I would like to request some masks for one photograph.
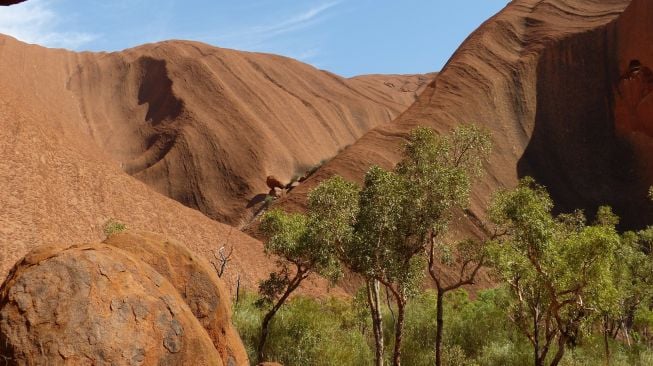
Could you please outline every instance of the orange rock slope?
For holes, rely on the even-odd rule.
[[[286,182],[335,154],[370,129],[393,119],[412,103],[418,90],[430,80],[427,76],[378,76],[349,80],[285,57],[220,49],[196,42],[173,41],[147,45],[116,53],[75,53],[26,45],[8,37],[0,37],[0,85],[35,109],[54,111],[51,123],[62,133],[94,143],[120,166],[122,170],[144,182],[157,191],[222,222],[240,224],[248,219],[247,205],[260,194],[266,194],[265,177],[273,174]]]
[[[5,193],[0,198],[0,277],[4,277],[11,265],[35,245],[59,242],[89,242],[103,239],[102,226],[112,217],[132,228],[156,231],[185,242],[192,250],[210,258],[220,246],[236,246],[226,281],[232,290],[239,275],[243,285],[252,286],[275,267],[263,253],[261,243],[184,205],[198,209],[213,218],[236,224],[249,216],[248,202],[257,195],[267,193],[266,176],[273,174],[283,181],[331,156],[372,127],[389,121],[407,107],[428,79],[423,76],[387,76],[362,77],[351,81],[281,56],[223,50],[199,43],[178,41],[147,45],[118,53],[77,53],[29,45],[0,34],[0,183]]]
[[[549,188],[560,210],[583,208],[591,215],[599,204],[613,205],[626,228],[640,227],[651,222],[653,212],[645,194],[653,181],[651,162],[653,127],[651,69],[653,65],[653,3],[645,0],[516,0],[484,24],[465,41],[437,77],[410,108],[393,123],[375,128],[328,163],[280,203],[284,208],[302,210],[307,192],[319,182],[336,173],[358,182],[372,163],[391,168],[400,158],[401,146],[408,132],[419,125],[427,125],[443,133],[462,123],[480,124],[492,132],[495,148],[486,168],[486,175],[473,191],[471,214],[482,219],[491,194],[499,188],[513,186],[519,177],[531,175]],[[479,233],[475,220],[467,219],[457,225],[459,233]]]

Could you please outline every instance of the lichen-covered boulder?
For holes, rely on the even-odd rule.
[[[226,366],[249,365],[247,354],[243,344],[231,321],[231,305],[229,294],[212,266],[205,260],[195,255],[183,245],[154,233],[138,231],[130,231],[112,235],[105,240],[106,244],[122,249],[148,264],[164,277],[175,287],[209,335],[214,345]]]
[[[56,365],[60,364],[91,365],[223,365],[220,357],[207,333],[175,288],[167,279],[149,266],[128,253],[115,247],[102,244],[71,246],[50,246],[37,248],[16,264],[0,288],[0,352],[10,364],[29,365]]]

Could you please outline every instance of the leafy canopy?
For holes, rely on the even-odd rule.
[[[586,320],[598,309],[610,307],[619,297],[618,285],[613,274],[618,262],[617,252],[620,245],[620,238],[615,227],[617,220],[608,208],[600,209],[596,224],[588,225],[582,212],[556,216],[552,215],[553,203],[544,187],[537,185],[530,177],[521,180],[516,189],[497,193],[489,211],[492,221],[505,230],[506,236],[491,245],[492,261],[497,276],[509,285],[513,299],[512,319],[528,337],[544,360],[552,341],[557,338],[559,351],[565,341],[575,338]]]
[[[355,184],[350,183],[339,177],[334,177],[324,182],[309,194],[308,214],[288,213],[278,210],[272,210],[263,216],[261,229],[269,238],[265,245],[266,252],[280,257],[281,261],[279,271],[271,274],[269,278],[260,285],[261,294],[268,300],[273,300],[285,290],[291,282],[289,264],[295,265],[294,271],[304,277],[314,272],[334,282],[341,277],[342,273],[338,258],[338,249],[343,241],[348,241],[352,234],[352,221],[358,213],[358,206],[357,202],[358,188]]]

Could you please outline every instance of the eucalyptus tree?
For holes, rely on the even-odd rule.
[[[366,174],[363,188],[360,193],[359,204],[359,213],[355,222],[353,239],[344,247],[342,258],[348,267],[365,278],[368,289],[368,299],[371,311],[376,345],[376,365],[383,365],[383,332],[379,295],[379,282],[392,294],[398,308],[395,326],[395,340],[392,360],[394,365],[401,365],[401,348],[406,306],[409,296],[418,289],[423,277],[424,252],[405,236],[405,220],[407,208],[410,204],[407,192],[409,184],[399,174],[374,166]]]
[[[399,365],[401,361],[401,349],[406,305],[410,297],[421,285],[425,266],[434,280],[439,293],[436,352],[437,366],[441,363],[441,340],[443,324],[443,296],[447,292],[473,282],[475,277],[483,263],[482,246],[478,242],[467,240],[454,246],[440,241],[456,211],[461,212],[467,205],[473,179],[479,176],[482,163],[490,151],[490,136],[483,129],[473,126],[462,126],[453,130],[451,134],[441,136],[431,129],[420,127],[412,131],[404,148],[404,157],[392,172],[374,165],[366,174],[359,202],[359,212],[354,229],[355,234],[345,251],[344,260],[351,269],[367,278],[370,297],[370,305],[378,345],[377,329],[381,330],[381,323],[377,284],[381,283],[393,297],[397,305],[393,357],[393,365]],[[461,277],[454,283],[445,284],[436,267],[455,264],[450,260],[460,253]],[[377,346],[377,366],[381,363]]]
[[[469,239],[456,242],[452,244],[443,240],[454,215],[462,213],[468,206],[471,189],[475,179],[481,176],[483,162],[487,159],[491,149],[491,138],[488,132],[478,126],[470,125],[462,125],[446,135],[438,135],[430,128],[417,128],[412,132],[405,148],[405,157],[395,169],[405,182],[409,182],[406,214],[403,220],[407,227],[405,235],[413,241],[416,250],[425,250],[428,258],[428,272],[435,284],[437,292],[437,311],[435,353],[436,366],[442,365],[442,338],[444,323],[444,308],[443,303],[445,294],[466,285],[473,284],[480,269],[484,264],[486,258],[482,241]],[[445,281],[442,271],[443,267],[456,267],[457,277],[453,280]]]
[[[354,184],[345,181],[341,178],[336,177],[324,182],[310,193],[308,199],[308,209],[306,214],[288,213],[278,210],[271,211],[262,216],[261,231],[269,237],[265,244],[266,253],[277,256],[279,270],[270,274],[268,279],[259,284],[260,306],[270,306],[263,319],[257,352],[259,362],[265,361],[265,345],[268,334],[270,322],[289,297],[300,285],[304,280],[314,273],[335,283],[342,275],[338,249],[342,247],[342,243],[351,240],[353,222],[358,212],[358,187]]]
[[[620,247],[616,251],[617,260],[613,269],[612,274],[617,291],[617,295],[612,302],[596,304],[600,312],[597,316],[603,335],[604,349],[607,365],[611,360],[611,353],[610,346],[611,340],[616,340],[620,333],[628,346],[632,345],[632,332],[637,314],[648,313],[653,299],[653,257],[651,251],[653,243],[653,229],[649,228],[638,232],[629,231],[622,234]],[[649,325],[639,324],[645,327]],[[599,217],[604,215],[600,212]]]
[[[521,180],[517,188],[496,194],[490,209],[490,217],[495,224],[506,232],[505,236],[494,241],[491,246],[492,265],[498,278],[508,284],[512,297],[511,319],[532,344],[535,366],[558,365],[563,356],[568,343],[574,339],[585,322],[603,306],[609,306],[618,296],[618,285],[611,271],[618,265],[617,251],[621,242],[613,221],[607,219],[588,226],[582,213],[556,216],[552,215],[553,203],[544,187],[537,185],[530,177]],[[555,354],[549,354],[555,348]]]

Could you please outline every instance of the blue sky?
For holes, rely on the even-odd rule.
[[[146,43],[169,39],[187,39],[200,41],[222,47],[286,55],[344,76],[374,73],[421,73],[439,70],[469,33],[507,4],[506,0],[248,0],[30,0],[22,5],[0,9],[0,33],[9,34],[27,42],[76,50],[115,51]]]

